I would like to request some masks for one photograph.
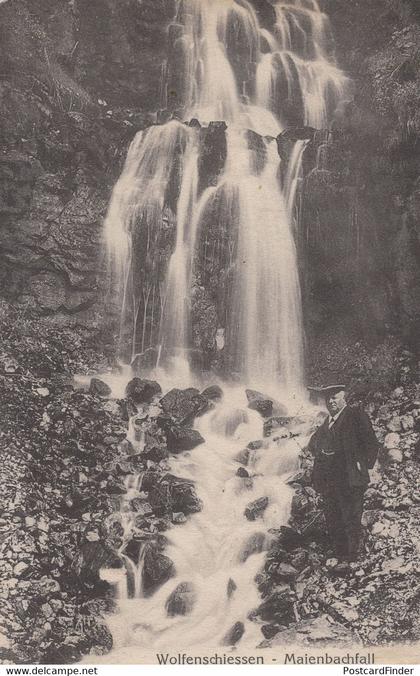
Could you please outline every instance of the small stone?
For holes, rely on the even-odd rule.
[[[415,423],[414,419],[412,415],[403,415],[401,419],[402,429],[406,432],[413,430]]]
[[[384,523],[378,522],[379,523],[375,523],[372,528],[372,534],[376,536],[382,534],[385,530],[386,532],[386,526]]]
[[[25,519],[25,525],[30,528],[35,526],[36,522],[35,518],[28,516]]]
[[[243,622],[236,622],[226,634],[222,640],[222,645],[228,646],[232,646],[236,644],[242,637],[245,631],[245,628]]]
[[[263,447],[264,443],[262,440],[256,440],[248,443],[247,448],[247,449],[252,450],[259,450]]]
[[[397,448],[392,448],[394,449],[390,449],[388,453],[388,457],[391,462],[400,463],[403,461],[403,455],[402,451]]]
[[[50,392],[47,388],[37,388],[36,391],[40,397],[45,397],[49,396]]]
[[[384,444],[385,448],[390,449],[398,448],[399,447],[400,439],[400,435],[396,433],[390,433],[385,436]]]
[[[28,570],[29,566],[24,562],[19,562],[15,566],[14,565],[13,572],[16,577],[20,577],[22,575]]]
[[[399,417],[394,417],[388,422],[387,427],[391,432],[397,432],[401,431],[402,427],[401,421]]]
[[[339,603],[335,603],[332,607],[346,622],[353,622],[357,620],[360,614],[353,608],[347,606],[347,605]]]
[[[278,577],[287,581],[291,581],[295,580],[298,575],[298,571],[291,565],[284,562],[280,562],[282,563],[277,564],[272,572]]]
[[[13,374],[14,373],[18,370],[18,364],[15,360],[10,358],[6,358],[3,363],[3,369],[5,373]]]
[[[42,517],[38,520],[37,525],[38,530],[39,530],[46,533],[49,531],[49,524],[44,517]]]
[[[100,540],[100,537],[98,533],[94,531],[89,531],[86,535],[86,540],[90,542],[96,542]]]
[[[385,561],[382,566],[382,571],[385,573],[401,572],[404,567],[404,557],[398,557],[391,560]]]
[[[175,524],[184,524],[187,520],[187,518],[183,512],[174,512],[172,515],[172,523]]]
[[[236,473],[236,474],[238,477],[245,478],[249,478],[249,474],[247,470],[243,467],[239,467]]]
[[[246,517],[249,521],[253,521],[262,516],[267,507],[269,503],[269,497],[262,497],[248,504],[246,508],[244,513]]]
[[[192,584],[187,582],[181,582],[173,591],[168,598],[165,604],[168,617],[180,616],[179,615],[183,616],[188,614],[192,611],[196,598],[195,592]]]
[[[327,560],[326,563],[327,568],[332,569],[336,567],[338,563],[338,559],[334,558],[331,558]]]
[[[231,597],[236,589],[237,589],[237,585],[236,584],[232,578],[229,578],[227,586],[227,597],[230,598],[232,598]]]

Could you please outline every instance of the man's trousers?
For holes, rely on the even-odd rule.
[[[363,509],[363,502],[365,487],[355,487],[351,488],[343,485],[332,485],[323,495],[324,511],[328,532],[336,551],[337,557],[352,561],[356,560],[359,552],[361,532],[361,521]]]

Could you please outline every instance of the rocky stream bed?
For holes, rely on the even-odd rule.
[[[112,649],[112,639],[105,617],[116,607],[112,586],[100,578],[99,569],[123,566],[120,554],[127,538],[117,511],[127,488],[125,477],[143,472],[140,494],[129,505],[135,517],[124,553],[135,560],[141,542],[145,545],[142,592],[151,595],[173,572],[173,564],[165,554],[165,532],[171,523],[182,523],[201,507],[192,483],[172,476],[167,466],[170,455],[190,450],[204,441],[192,426],[195,417],[209,409],[220,395],[217,385],[204,391],[175,389],[163,395],[159,384],[139,378],[132,380],[123,399],[109,399],[109,387],[94,374],[115,369],[114,359],[95,350],[91,335],[83,329],[66,331],[2,304],[0,317],[3,339],[0,357],[2,478],[0,528],[1,579],[1,659],[7,663],[65,663],[79,660],[86,655],[104,655]],[[310,480],[311,459],[303,447],[299,472],[289,480],[295,491],[289,525],[272,532],[272,544],[257,580],[262,604],[251,613],[261,625],[261,647],[291,644],[342,646],[358,643],[371,646],[419,640],[417,619],[420,605],[419,562],[420,385],[413,380],[417,367],[408,354],[402,356],[399,382],[367,395],[365,403],[383,447],[366,496],[364,518],[364,550],[360,560],[345,572],[329,554],[320,504]],[[269,402],[250,403],[266,418],[265,433],[273,438],[291,435],[297,421],[283,416],[273,417]],[[238,476],[252,481],[252,467],[246,465],[255,449],[264,447],[265,439],[260,439],[238,457]],[[129,418],[139,409],[133,429],[144,436],[141,453],[126,440]],[[188,590],[181,590],[167,610],[176,614],[188,611]],[[247,518],[257,520],[266,507],[264,495],[258,504],[249,504]],[[83,373],[92,376],[88,390],[79,387],[72,375]],[[241,637],[240,627],[233,627],[229,642],[232,646]]]

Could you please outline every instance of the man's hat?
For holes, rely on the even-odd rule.
[[[347,386],[344,384],[327,384],[329,385],[325,385],[317,387],[309,387],[307,388],[308,390],[322,394],[328,395],[332,394],[336,392],[342,391],[347,389]]]
[[[332,383],[317,387],[307,387],[311,395],[311,399],[313,397],[318,400],[322,399],[326,399],[331,396],[341,391],[346,391],[348,387],[344,384],[338,384]]]

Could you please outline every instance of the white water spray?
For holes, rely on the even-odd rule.
[[[271,32],[260,26],[251,2],[244,0],[178,0],[175,23],[182,27],[180,63],[175,66],[182,74],[182,103],[185,119],[196,118],[203,124],[223,119],[228,126],[225,171],[220,176],[216,191],[231,185],[231,213],[222,216],[231,221],[233,212],[237,213],[235,267],[232,275],[235,303],[225,309],[227,342],[223,353],[245,381],[258,375],[270,385],[278,384],[287,390],[300,387],[303,378],[301,300],[291,221],[304,144],[298,142],[286,173],[287,183],[282,191],[278,175],[279,160],[270,137],[276,137],[287,124],[292,109],[302,124],[323,128],[342,96],[346,80],[331,58],[329,22],[315,1],[274,2],[275,22]],[[196,215],[200,198],[198,172],[200,149],[198,130],[174,121],[139,133],[132,143],[121,178],[115,186],[106,221],[105,236],[122,297],[122,335],[131,342],[131,355],[154,346],[165,359],[179,364],[191,347],[191,290],[194,285],[197,237],[205,225]],[[255,169],[254,153],[243,137],[248,128],[263,136],[266,157],[263,171]],[[176,228],[172,254],[165,270],[161,252],[172,226]]]

